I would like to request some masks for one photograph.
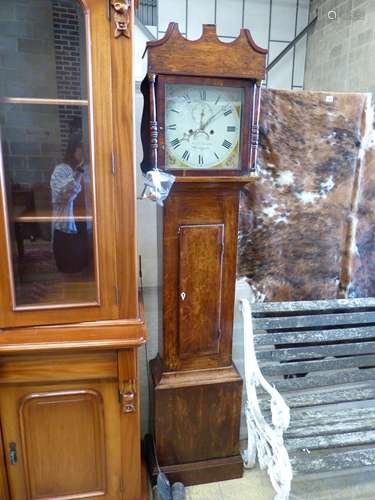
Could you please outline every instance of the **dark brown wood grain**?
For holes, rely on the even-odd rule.
[[[147,43],[149,63],[149,71],[158,74],[179,74],[228,78],[249,78],[261,80],[265,78],[265,62],[267,51],[257,46],[253,40],[250,33],[247,29],[241,29],[240,36],[231,43],[225,43],[218,39],[215,25],[204,25],[201,38],[193,41],[188,40],[181,35],[177,23],[170,23],[164,38]]]
[[[164,353],[163,359],[167,370],[205,368],[231,365],[232,333],[237,242],[233,235],[237,234],[237,224],[240,182],[223,184],[220,190],[210,188],[210,183],[192,182],[176,183],[164,207],[163,270],[163,328],[164,336],[162,349]],[[221,227],[223,248],[219,266],[217,237],[203,236],[203,241],[211,246],[204,251],[201,245],[202,237],[201,226]],[[184,266],[185,258],[190,260],[192,267],[188,293],[181,312],[181,280],[185,284],[189,278],[181,276],[181,266]],[[181,247],[181,233],[187,225],[193,233],[187,245]],[[207,311],[204,306],[207,302],[207,285],[204,278],[205,273],[211,283],[211,292],[213,299]],[[208,331],[216,320],[221,332]],[[190,318],[186,315],[190,306]],[[220,314],[219,319],[211,317]],[[199,240],[193,243],[194,236]],[[211,350],[207,347],[211,341]]]
[[[209,370],[196,370],[192,372],[178,372],[163,373],[160,379],[161,370],[160,359],[156,359],[151,364],[155,400],[154,433],[159,461],[162,466],[176,465],[228,457],[239,457],[239,430],[242,390],[242,380],[234,366]]]
[[[179,251],[180,255],[179,264],[179,312],[178,316],[179,332],[179,347],[178,352],[181,359],[203,355],[216,354],[219,350],[221,335],[222,278],[223,267],[224,233],[222,224],[195,224],[191,225],[181,225],[179,229]]]
[[[223,480],[242,476],[242,466],[239,450],[239,434],[242,388],[242,380],[232,363],[232,336],[236,265],[239,194],[242,187],[251,180],[249,173],[255,162],[258,137],[259,92],[260,80],[264,78],[266,51],[255,45],[248,30],[241,30],[240,36],[230,44],[219,41],[214,25],[204,25],[202,37],[194,42],[181,36],[176,23],[170,23],[165,38],[147,43],[149,75],[156,75],[158,168],[167,170],[165,150],[165,105],[167,84],[209,85],[243,88],[244,97],[241,122],[241,136],[239,146],[241,158],[238,170],[193,169],[169,170],[177,178],[163,208],[158,211],[158,243],[163,284],[162,304],[163,316],[163,329],[159,339],[159,355],[151,362],[154,435],[159,464],[172,481],[181,480],[186,484]],[[153,86],[145,79],[142,85],[145,104],[142,126],[142,138],[144,150],[143,172],[154,166],[154,129],[150,130],[150,122],[154,126]],[[155,476],[156,470],[151,457],[150,464],[151,474]]]
[[[154,433],[160,465],[172,480],[183,480],[186,485],[242,477],[242,467],[239,451],[239,434],[242,388],[242,380],[232,363],[232,335],[236,264],[237,232],[239,194],[241,187],[251,179],[238,177],[213,177],[182,177],[177,179],[163,209],[159,210],[162,250],[161,260],[163,275],[163,335],[159,339],[159,356],[151,362],[153,393],[153,409]],[[151,463],[150,470],[155,472]],[[182,299],[183,292],[187,295]]]
[[[181,482],[186,486],[221,481],[236,479],[240,478],[243,473],[243,463],[241,455],[239,454],[235,456],[192,462],[174,465],[162,466],[159,468],[167,475],[172,485],[176,482]],[[156,482],[159,469],[152,452],[152,441],[150,436],[146,436],[146,445],[149,462],[149,473],[153,482]]]

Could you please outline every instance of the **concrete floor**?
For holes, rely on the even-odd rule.
[[[296,475],[293,481],[290,500],[375,500],[375,467],[336,473],[324,474]],[[187,500],[274,500],[275,493],[266,473],[258,468],[245,472],[242,479],[189,487],[187,491]]]

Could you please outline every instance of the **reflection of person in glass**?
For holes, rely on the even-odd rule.
[[[53,249],[57,267],[60,272],[67,273],[73,273],[82,271],[87,267],[90,253],[88,227],[86,221],[76,221],[75,216],[79,211],[84,215],[88,215],[87,196],[89,189],[89,176],[88,167],[84,162],[82,136],[79,132],[71,135],[62,164],[56,166],[51,177],[50,184],[52,193],[53,221]]]

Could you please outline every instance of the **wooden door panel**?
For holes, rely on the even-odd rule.
[[[6,472],[5,459],[3,435],[2,431],[0,429],[0,496],[1,500],[10,500],[8,482],[8,480]]]
[[[179,325],[178,333],[179,353],[181,358],[189,358],[197,354],[202,355],[219,353],[221,330],[221,316],[222,286],[224,235],[224,228],[222,224],[208,224],[206,225],[180,225],[179,238]]]
[[[97,391],[77,391],[35,394],[28,395],[22,400],[19,412],[20,418],[20,426],[27,486],[30,498],[34,499],[53,496],[55,498],[74,495],[88,495],[105,494],[106,488],[105,472],[106,468],[105,457],[103,406],[102,398]]]
[[[14,500],[101,498],[105,500],[118,500],[123,498],[124,486],[122,479],[122,473],[120,432],[120,415],[117,381],[91,384],[84,383],[44,386],[3,387],[0,393],[0,406],[10,497]],[[17,445],[17,463],[10,463],[9,444],[13,442]]]

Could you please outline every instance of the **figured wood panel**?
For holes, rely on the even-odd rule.
[[[0,354],[11,353],[33,353],[83,350],[118,349],[124,349],[144,344],[147,338],[146,326],[143,319],[132,321],[125,320],[96,322],[69,325],[65,324],[54,326],[54,325],[29,328],[2,330],[0,337]]]
[[[28,492],[31,499],[50,497],[58,498],[70,495],[86,495],[105,494],[106,488],[106,474],[103,408],[102,398],[99,393],[92,391],[74,391],[70,392],[35,394],[29,395],[21,402],[20,411],[20,423],[23,452]]]
[[[218,188],[216,184],[206,180],[197,182],[175,183],[172,191],[164,206],[163,218],[163,344],[158,352],[164,352],[163,359],[167,370],[183,369],[210,368],[221,366],[229,366],[231,362],[234,297],[234,291],[236,267],[236,239],[232,236],[237,234],[238,200],[241,183],[224,183]],[[184,357],[180,355],[179,337],[180,319],[180,241],[179,228],[183,226],[200,226],[221,226],[223,233],[223,253],[221,287],[221,334],[218,344],[218,351],[201,352],[197,348],[195,356]],[[205,245],[200,251],[199,259],[205,259],[205,254],[208,250]],[[189,333],[184,334],[184,338],[188,339]],[[218,292],[212,288],[209,293]],[[198,261],[191,264],[197,267]],[[195,281],[192,276],[192,286]],[[207,350],[207,345],[202,346]],[[188,275],[188,267],[185,274]]]
[[[218,39],[215,25],[204,25],[201,38],[193,41],[187,39],[181,35],[177,23],[170,23],[163,39],[147,42],[149,65],[149,73],[178,74],[204,76],[242,78],[263,80],[265,73],[265,62],[267,51],[257,46],[252,39],[250,32],[246,29],[242,29],[239,37],[230,43],[223,42]]]
[[[154,430],[159,462],[163,465],[182,464],[215,458],[235,456],[239,454],[239,432],[242,394],[242,380],[233,368],[233,380],[224,382],[220,378],[215,382],[205,385],[206,374],[198,370],[194,372],[196,385],[173,387],[169,388],[167,384],[156,384],[154,396],[155,400],[155,415]],[[176,372],[177,379],[181,372]],[[212,370],[214,378],[216,370]]]
[[[105,352],[97,353],[74,354],[26,356],[8,357],[4,356],[0,357],[0,385],[14,383],[38,383],[54,381],[95,380],[113,380],[117,379],[117,357],[115,352]]]
[[[137,352],[134,348],[133,350],[120,351],[118,354],[118,374],[120,391],[124,381],[134,381],[135,395],[135,411],[131,413],[127,413],[121,412],[120,421],[121,432],[119,441],[121,442],[123,479],[122,486],[122,498],[125,500],[139,500],[141,497],[141,449],[140,445],[141,441],[140,428],[140,409],[139,411],[140,400],[138,378],[138,361]]]
[[[0,393],[0,413],[3,430],[7,472],[9,482],[10,496],[12,500],[34,500],[34,498],[61,498],[61,483],[64,470],[66,475],[62,488],[82,487],[84,491],[77,491],[64,498],[103,498],[103,500],[118,500],[124,498],[123,493],[120,432],[120,417],[118,395],[118,382],[75,383],[52,385],[2,387]],[[51,404],[56,408],[45,412],[48,421],[40,420],[35,421],[36,416],[42,416],[43,411],[34,412],[35,406],[22,410],[21,403],[37,399],[41,396],[47,400],[50,393],[58,394],[62,399],[67,401],[67,411],[61,402],[61,413],[53,420],[52,415],[58,413],[59,405]],[[32,496],[26,485],[30,484],[28,468],[34,473],[34,485],[44,488],[51,487],[54,491],[46,497]],[[17,463],[11,464],[9,458],[9,445],[13,441],[17,448]],[[78,447],[82,442],[84,449],[94,456],[87,457]],[[105,481],[105,490],[91,490],[100,486],[100,481]],[[69,406],[74,406],[74,418],[69,418]],[[29,415],[33,418],[31,422],[34,426],[29,437]],[[97,441],[90,439],[90,443],[86,438],[96,432]],[[48,465],[44,468],[44,461],[50,461],[56,466]],[[51,435],[51,440],[46,443],[46,434]],[[39,464],[43,465],[43,470],[35,470]],[[68,420],[62,417],[65,411],[68,415]],[[22,420],[27,420],[22,431]],[[83,393],[83,403],[78,401]],[[36,444],[30,449],[30,442]],[[38,459],[34,461],[34,451]],[[82,422],[87,415],[87,421]],[[105,470],[100,469],[105,464]],[[87,487],[92,488],[87,493]],[[20,434],[24,436],[24,443]]]
[[[111,213],[107,214],[106,222],[109,231],[115,232],[116,242],[117,278],[120,291],[119,301],[120,317],[125,318],[135,318],[139,314],[138,305],[137,270],[136,228],[135,201],[136,194],[135,179],[135,151],[134,110],[133,44],[134,24],[134,1],[130,11],[131,20],[128,27],[129,37],[121,36],[114,39],[115,22],[113,14],[110,28],[111,32],[111,67],[112,101],[103,102],[103,106],[112,108],[114,126],[113,131],[114,160],[116,169],[114,207],[118,216],[114,219]],[[106,7],[107,2],[98,0]],[[103,16],[102,23],[106,23]]]
[[[179,354],[182,358],[191,357],[197,354],[203,355],[219,352],[219,345],[221,333],[221,310],[224,238],[224,228],[222,224],[214,225],[185,225],[180,227],[179,234],[179,329],[178,334]]]
[[[10,500],[8,482],[6,471],[5,462],[4,444],[3,439],[3,434],[1,430],[0,435],[0,496],[1,500]]]

